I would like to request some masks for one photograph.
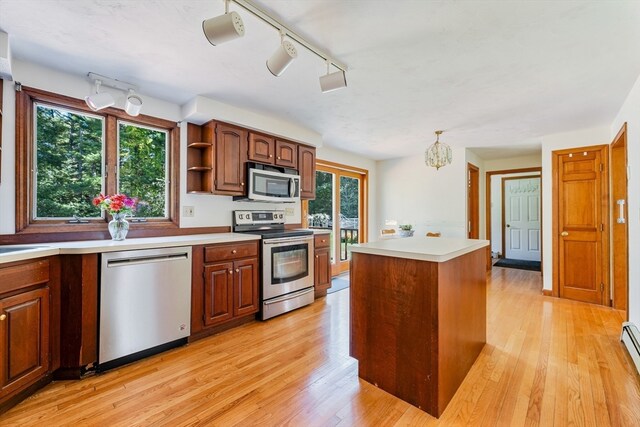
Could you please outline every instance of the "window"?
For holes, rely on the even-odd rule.
[[[121,110],[110,108],[96,112],[89,110],[84,101],[29,88],[22,88],[16,95],[16,147],[17,153],[16,170],[16,232],[106,231],[104,224],[109,218],[91,203],[98,193],[107,194],[124,193],[139,200],[135,220],[144,221],[136,229],[173,226],[178,227],[178,161],[179,133],[176,123],[147,116],[129,117]]]

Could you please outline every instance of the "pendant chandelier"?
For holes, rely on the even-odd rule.
[[[444,132],[440,130],[435,131],[436,136],[436,140],[425,152],[425,163],[427,166],[434,167],[438,170],[438,169],[451,163],[452,161],[452,151],[450,147],[446,144],[439,142],[439,136]]]

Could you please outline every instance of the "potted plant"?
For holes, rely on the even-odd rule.
[[[400,227],[399,235],[402,237],[409,237],[413,236],[414,232],[413,226],[410,224],[402,224],[398,226]]]

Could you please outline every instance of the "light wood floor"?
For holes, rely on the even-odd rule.
[[[488,343],[455,396],[439,420],[358,379],[356,361],[348,357],[348,290],[334,293],[308,307],[264,323],[254,323],[83,381],[55,382],[0,417],[0,425],[89,425],[128,426],[132,425],[307,426],[389,426],[396,425],[449,426],[463,425],[474,426],[640,426],[640,387],[629,358],[618,340],[622,318],[612,309],[540,296],[540,273],[494,267],[488,294]]]

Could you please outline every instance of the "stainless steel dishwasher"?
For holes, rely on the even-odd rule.
[[[191,289],[191,247],[168,248],[104,253],[101,257],[99,344],[98,371],[106,370],[185,343],[190,333]]]

